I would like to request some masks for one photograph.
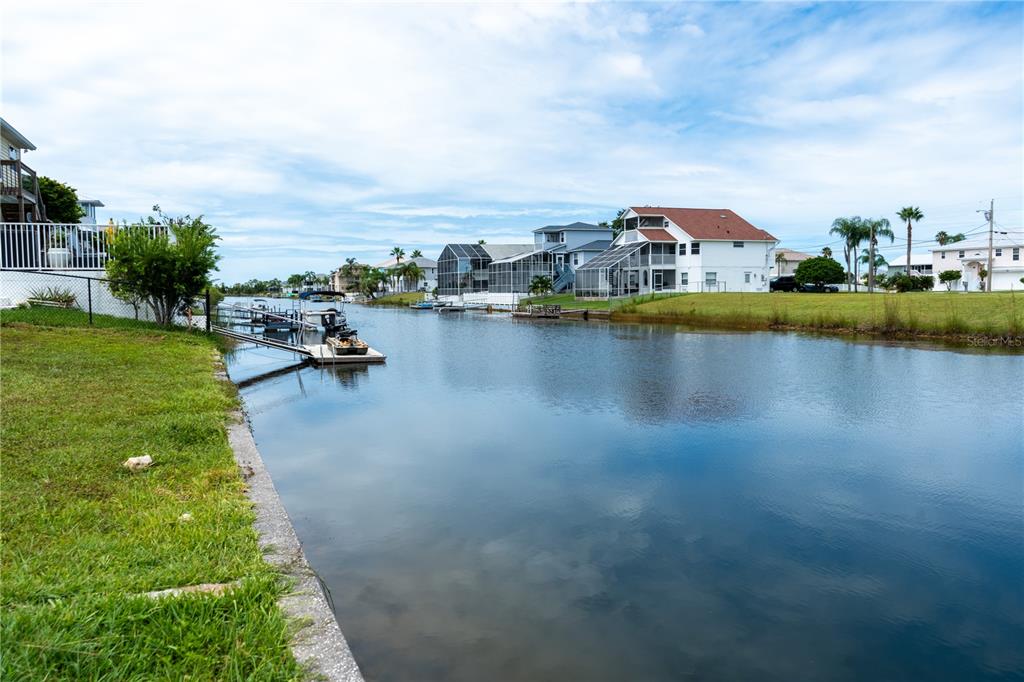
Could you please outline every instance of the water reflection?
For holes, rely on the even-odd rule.
[[[1000,679],[1024,674],[1022,470],[1024,358],[924,351],[793,335],[680,333],[660,327],[519,323],[495,318],[359,309],[350,313],[362,336],[388,353],[388,364],[341,375],[307,367],[251,384],[242,390],[259,445],[314,566],[330,586],[343,628],[368,678],[389,680],[694,679]],[[232,378],[244,377],[267,358],[240,352],[229,361]],[[986,384],[997,399],[980,408],[963,390]]]

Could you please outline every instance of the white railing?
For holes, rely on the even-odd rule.
[[[59,223],[5,223],[0,223],[0,269],[43,270],[103,270],[109,257],[107,245],[111,235],[125,226],[90,225]],[[167,228],[162,225],[143,225],[151,236],[167,233]]]

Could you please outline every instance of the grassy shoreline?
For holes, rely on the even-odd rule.
[[[218,341],[203,334],[167,330],[123,320],[98,328],[79,328],[64,314],[57,328],[43,311],[34,321],[31,311],[5,311],[0,318],[0,398],[3,459],[0,613],[0,678],[7,679],[295,679],[302,674],[290,651],[288,625],[276,602],[286,586],[263,559],[252,524],[253,514],[226,438],[225,423],[236,402],[231,386],[214,378]],[[231,583],[237,586],[219,595],[198,594],[152,599],[145,592],[204,583]],[[126,458],[149,453],[156,463],[144,472],[130,473],[120,465]]]
[[[841,334],[852,333],[886,336],[939,338],[961,340],[968,337],[999,338],[1024,338],[1024,293],[1007,292],[966,294],[934,292],[912,293],[852,293],[830,294],[780,293],[693,293],[631,299],[612,303],[605,301],[574,301],[570,295],[546,297],[532,302],[559,304],[566,308],[610,309],[612,321],[677,324],[695,327],[740,330],[802,330]]]
[[[407,307],[411,304],[424,300],[425,296],[424,292],[410,292],[390,295],[375,299],[365,301],[364,305],[386,307]]]

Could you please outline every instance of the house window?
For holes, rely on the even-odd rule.
[[[966,253],[962,250],[961,250],[959,251],[958,252],[958,258],[963,258],[965,254]]]
[[[668,228],[669,226],[669,222],[666,218],[664,221],[663,219],[663,226],[664,228]]]
[[[700,254],[700,243],[698,242],[692,242],[691,245],[691,253],[692,255],[696,255]]]
[[[680,256],[685,256],[687,252],[686,249],[686,244],[684,243],[680,243],[678,252]]]
[[[574,252],[573,257],[573,263],[574,267],[579,265],[579,254]]]
[[[11,160],[18,160],[18,150],[12,146],[8,146],[8,158]]]
[[[1020,248],[1016,247],[1012,249],[1012,256],[1011,256],[1013,261],[1019,261],[1020,259]]]
[[[688,273],[686,272],[682,272],[684,273],[680,273],[680,282],[683,287],[688,286]]]
[[[644,269],[643,274],[643,284],[646,288],[648,285],[649,278],[648,274],[648,271]]]
[[[705,272],[705,287],[710,288],[717,286],[717,272]]]
[[[734,241],[733,244],[733,248],[744,248],[744,242],[742,241]]]
[[[749,284],[751,281],[751,273],[747,272],[744,275],[744,279],[745,283]]]
[[[943,251],[939,253],[941,253],[941,259],[945,259],[946,257],[946,252],[944,251]]]
[[[560,233],[559,234],[559,239],[560,243],[565,243],[565,234],[566,233],[562,232]]]
[[[996,250],[995,248],[995,256],[997,257],[1001,257],[1002,255],[1002,250],[1001,248],[997,248]]]

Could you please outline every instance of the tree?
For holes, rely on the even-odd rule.
[[[832,249],[827,246],[822,248],[821,252],[822,256],[828,258],[832,258],[833,254]]]
[[[860,261],[869,265],[868,282],[869,291],[873,291],[875,286],[876,271],[878,266],[887,264],[884,258],[879,262],[875,252],[878,242],[878,237],[888,237],[891,244],[894,240],[895,236],[891,229],[889,221],[885,218],[869,219],[864,222],[868,236],[869,242],[869,253],[866,259]]]
[[[290,287],[296,288],[301,286],[304,280],[304,274],[290,274],[286,280],[286,284]]]
[[[57,223],[78,223],[85,214],[78,202],[77,192],[75,188],[45,176],[38,176],[40,196],[44,205],[47,219]]]
[[[859,258],[859,262],[866,265],[870,265],[871,261],[871,254],[869,249],[862,249],[861,254]],[[877,252],[874,257],[874,263],[876,268],[882,266],[888,265],[887,261],[883,255]],[[870,272],[866,277],[870,278]]]
[[[387,278],[386,272],[380,269],[367,267],[360,277],[359,286],[359,291],[369,298],[373,298],[379,290],[381,285]]]
[[[479,239],[477,243],[480,245],[485,245],[486,243],[487,242],[483,239]]]
[[[396,259],[396,265],[401,263],[401,261],[405,254],[404,250],[400,246],[396,246],[391,250],[390,255]]]
[[[938,244],[943,246],[950,243],[955,243],[967,239],[963,233],[958,233],[954,235],[951,235],[944,231],[940,231],[935,236],[935,240]]]
[[[913,223],[923,220],[924,216],[919,207],[907,206],[898,211],[897,215],[900,219],[906,222],[907,230],[907,249],[906,254],[907,272],[910,273],[911,263],[912,233]]]
[[[939,275],[939,281],[947,285],[947,291],[951,291],[954,282],[958,282],[962,277],[962,272],[959,270],[950,270],[942,271]]]
[[[822,257],[814,257],[800,262],[794,274],[796,281],[800,284],[814,284],[818,285],[842,283],[847,277],[840,264],[833,259]]]
[[[979,281],[979,291],[986,291],[985,281],[989,274],[988,270],[982,266],[978,271]]]
[[[785,255],[782,251],[777,251],[775,257],[775,261],[777,268],[777,275],[781,275],[781,270],[783,266],[787,261]]]
[[[610,228],[612,231],[612,235],[613,239],[619,235],[624,230],[624,215],[628,209],[624,208],[617,211],[615,218],[613,218],[611,222],[605,221],[598,223],[598,226],[604,228]]]
[[[542,275],[537,275],[532,280],[530,286],[530,293],[533,295],[543,295],[552,290],[553,284],[550,277]]]
[[[417,249],[416,249],[411,253],[410,258],[419,258],[423,257],[423,254],[421,250]]]
[[[853,273],[853,269],[851,261],[862,238],[862,219],[857,216],[852,217],[843,217],[835,219],[829,232],[829,234],[835,235],[841,237],[844,243],[844,257],[846,264],[848,273]]]
[[[406,284],[406,289],[412,291],[417,289],[419,281],[424,279],[423,270],[414,262],[409,262],[397,268],[399,276]]]
[[[210,273],[215,270],[219,256],[214,252],[218,238],[214,228],[203,222],[202,216],[172,218],[159,213],[164,230],[153,230],[152,226],[158,223],[150,218],[147,223],[126,226],[115,232],[108,242],[109,259],[106,264],[106,272],[111,281],[111,289],[116,296],[130,302],[137,301],[147,304],[153,312],[156,322],[165,325],[172,325],[175,315],[194,305],[206,287],[210,286]]]

